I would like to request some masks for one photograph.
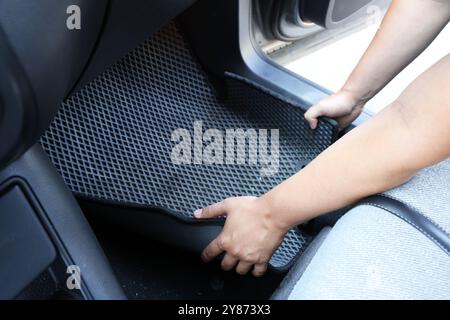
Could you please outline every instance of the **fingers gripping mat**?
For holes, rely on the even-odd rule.
[[[118,203],[124,206],[157,207],[166,209],[167,213],[181,219],[194,220],[192,214],[194,210],[231,196],[260,195],[290,176],[331,144],[332,126],[322,122],[317,130],[311,132],[305,124],[302,111],[248,84],[228,77],[228,99],[219,101],[195,61],[175,25],[171,24],[135,50],[65,102],[49,129],[41,139],[42,145],[67,184],[77,196],[107,203]],[[271,259],[270,264],[274,269],[285,269],[304,248],[308,239],[297,230],[291,230]],[[249,134],[245,147],[238,143],[227,145],[226,129],[240,129]],[[228,153],[237,159],[240,151],[246,155],[242,163],[228,161]],[[181,142],[191,142],[192,146],[179,153],[174,152]],[[219,142],[212,153],[214,162],[205,155],[212,142]],[[264,141],[266,141],[266,158],[272,158],[272,163],[262,161]],[[251,143],[259,141],[258,147],[252,149]],[[208,141],[207,130],[215,135]],[[270,148],[279,141],[278,151]],[[195,134],[195,130],[200,131],[200,141]],[[267,129],[265,137],[263,133],[258,129]],[[275,132],[270,129],[278,129],[278,140]],[[251,139],[256,132],[257,140]]]

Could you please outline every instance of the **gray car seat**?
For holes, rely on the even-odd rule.
[[[407,183],[384,194],[387,206],[375,201],[363,201],[345,214],[332,229],[328,228],[323,230],[293,267],[273,296],[272,299],[450,299],[450,254],[449,250],[450,238],[450,159],[423,170]],[[389,204],[396,203],[396,208]]]

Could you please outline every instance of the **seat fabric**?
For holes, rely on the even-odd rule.
[[[382,209],[367,205],[360,205],[347,212],[334,226],[301,275],[289,275],[291,291],[283,296],[289,299],[450,299],[450,255],[438,246],[416,228],[394,215]],[[407,183],[384,194],[415,208],[438,225],[449,234],[450,227],[450,161],[446,160],[432,167],[423,170]],[[273,298],[284,297],[278,293],[284,289],[279,287]],[[299,268],[293,267],[293,271]]]

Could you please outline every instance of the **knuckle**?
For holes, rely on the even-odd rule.
[[[209,248],[206,248],[203,252],[203,257],[205,258],[209,258],[210,256]]]
[[[214,204],[214,208],[216,212],[217,211],[220,212],[225,211],[225,206],[226,208],[225,201],[226,200],[222,201],[218,203]]]
[[[257,259],[257,263],[260,264],[265,264],[269,262],[270,258],[268,255],[262,255]]]
[[[219,238],[217,242],[218,247],[222,250],[226,250],[229,244],[229,238],[227,236],[223,236]]]
[[[241,253],[239,248],[235,247],[231,248],[230,249],[229,251],[233,256],[240,257]]]
[[[224,210],[226,209],[224,208],[229,208],[233,203],[235,199],[234,197],[229,197],[231,198],[228,198],[220,202],[221,205]]]
[[[312,107],[312,111],[317,112],[323,109],[324,107],[325,106],[321,103],[318,103]]]
[[[250,263],[254,263],[257,262],[258,259],[257,258],[255,254],[249,253],[251,254],[247,254],[245,258],[245,262],[246,261]]]
[[[314,116],[317,110],[317,106],[314,106],[307,110],[307,112],[305,114],[305,118],[310,119],[314,118]]]
[[[342,109],[345,114],[351,114],[353,110],[353,106],[349,105],[347,105]]]
[[[214,204],[213,205],[214,209],[219,210],[223,208],[224,206],[224,204],[225,200],[218,202]]]
[[[202,211],[202,215],[206,217],[207,216],[209,215],[211,210],[210,206],[203,208]]]
[[[240,254],[239,249],[233,248],[232,247],[229,251],[233,256],[241,258],[239,257],[241,257]]]

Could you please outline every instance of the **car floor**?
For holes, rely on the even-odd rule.
[[[100,242],[125,293],[129,299],[185,299],[189,300],[204,299],[268,299],[277,287],[284,275],[276,274],[268,274],[261,278],[255,278],[250,275],[242,276],[235,273],[222,271],[218,261],[214,261],[208,264],[203,263],[198,255],[182,251],[168,246],[144,236],[138,235],[104,221],[89,217],[90,222]]]

